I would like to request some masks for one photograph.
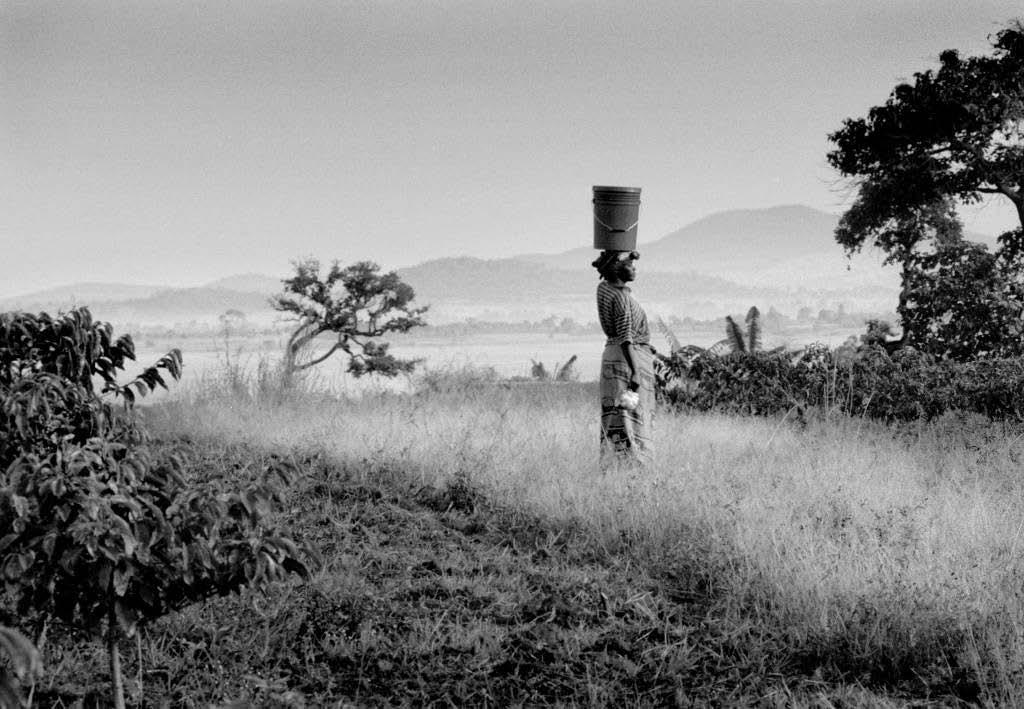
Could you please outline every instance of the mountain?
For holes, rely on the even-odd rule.
[[[515,258],[509,259],[489,260],[465,257],[430,260],[411,268],[399,269],[398,274],[415,289],[418,300],[429,302],[454,298],[473,301],[498,302],[534,301],[540,298],[577,297],[593,298],[598,276],[592,268],[560,269],[548,268]],[[690,293],[729,290],[740,292],[753,290],[726,280],[696,273],[645,273],[644,283],[640,285],[645,291],[669,296]]]
[[[222,278],[204,285],[203,287],[208,289],[232,291],[246,293],[262,293],[268,296],[282,292],[282,279],[266,275],[255,273],[246,273]]]
[[[18,310],[54,313],[81,306],[88,306],[95,318],[121,325],[127,323],[170,326],[194,321],[215,324],[221,314],[230,309],[241,311],[255,324],[267,324],[277,315],[268,304],[269,293],[235,291],[225,288],[158,288],[123,286],[103,284],[102,288],[90,290],[72,286],[42,291],[0,301],[0,310]],[[90,292],[98,294],[93,298],[87,297]],[[118,293],[124,293],[127,297],[117,298]]]
[[[733,210],[710,215],[646,245],[644,250],[660,263],[683,263],[699,269],[727,267],[731,264],[760,264],[810,256],[820,257],[843,253],[841,247],[834,241],[833,234],[839,220],[838,216],[799,205],[791,205],[762,209]]]
[[[237,310],[247,315],[268,313],[271,309],[266,296],[260,293],[235,291],[221,288],[199,288],[171,289],[163,291],[147,298],[127,300],[117,303],[115,307],[130,315],[132,320],[139,322],[186,322],[190,320],[205,321],[214,321],[227,310]]]
[[[655,240],[640,244],[639,276],[633,288],[641,301],[657,314],[705,318],[745,312],[751,304],[792,314],[804,307],[832,309],[843,303],[847,310],[883,312],[894,309],[899,286],[896,267],[882,267],[880,253],[865,253],[848,259],[832,237],[839,217],[803,206],[793,205],[761,209],[746,209],[715,213]],[[430,304],[429,322],[440,323],[471,318],[500,321],[538,320],[553,315],[591,322],[597,275],[589,265],[595,255],[589,234],[581,236],[582,247],[557,254],[526,254],[506,259],[447,258],[431,260],[398,272],[416,291],[416,303]],[[271,323],[278,315],[267,302],[269,296],[282,290],[281,278],[255,273],[228,276],[197,288],[169,288],[115,284],[76,284],[0,301],[0,309],[55,310],[88,303],[98,317],[118,322],[175,324],[194,320],[216,324],[218,317],[230,308],[241,311],[253,322]],[[993,240],[969,233],[968,238],[989,243]]]
[[[710,215],[656,240],[638,244],[642,264],[646,261],[657,264],[657,271],[694,271],[718,274],[725,271],[736,271],[738,265],[760,265],[796,257],[842,255],[842,250],[835,242],[832,235],[839,220],[838,216],[800,205],[791,205],[760,209],[731,210]],[[589,245],[555,255],[529,254],[518,258],[556,268],[574,268],[593,260],[595,252]]]
[[[712,214],[656,240],[638,244],[640,255],[638,280],[645,280],[649,271],[698,273],[753,287],[775,290],[807,289],[849,292],[868,291],[894,293],[900,287],[897,269],[882,266],[882,255],[871,251],[848,258],[833,237],[839,216],[798,205],[789,205],[763,209],[734,210]],[[596,252],[587,246],[557,254],[550,255],[532,254],[518,257],[522,260],[556,269],[588,267]]]
[[[771,208],[733,210],[712,214],[656,240],[638,244],[640,277],[649,270],[699,273],[741,283],[769,288],[830,290],[899,289],[898,270],[892,266],[883,266],[883,254],[870,246],[848,258],[833,237],[839,216],[800,205],[786,205]],[[585,267],[596,253],[591,247],[581,247],[558,254],[528,254],[518,259],[556,269]],[[994,246],[994,238],[968,232],[965,238]]]
[[[105,303],[137,298],[145,298],[167,288],[165,286],[85,282],[56,287],[23,295],[0,299],[0,310],[19,309],[26,310],[45,309],[36,306],[44,305],[50,308],[56,307],[69,308],[79,304]]]
[[[430,304],[429,320],[438,323],[472,318],[503,321],[538,320],[552,315],[570,317],[586,323],[594,319],[594,302],[597,274],[589,265],[572,269],[550,268],[527,258],[492,260],[461,257],[434,260],[398,271],[399,275],[416,291],[416,303]],[[847,309],[884,311],[889,305],[889,294],[838,287],[822,291],[792,287],[790,283],[763,285],[736,282],[695,272],[643,271],[632,287],[639,300],[654,314],[688,316],[700,318],[718,317],[731,312],[744,312],[754,303],[766,309],[772,305],[785,312],[794,313],[805,305],[847,303]]]

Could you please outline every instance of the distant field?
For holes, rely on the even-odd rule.
[[[599,335],[488,333],[446,339],[421,337],[414,331],[410,335],[395,339],[391,351],[399,357],[424,359],[421,369],[456,368],[466,366],[491,367],[502,377],[530,377],[532,361],[542,362],[549,371],[575,355],[578,359],[575,368],[581,381],[597,380],[604,339]],[[205,335],[164,340],[141,338],[137,341],[139,365],[150,363],[173,346],[183,349],[186,382],[200,381],[222,372],[228,359],[247,373],[253,372],[261,361],[273,363],[279,360],[285,337],[264,336],[230,339],[226,344],[222,337]],[[373,377],[357,380],[346,374],[344,361],[340,356],[322,364],[312,373],[319,387],[337,393],[353,393],[382,388],[408,390],[409,382],[404,378],[388,381]],[[862,329],[835,328],[795,330],[787,333],[767,333],[765,347],[781,345],[797,347],[816,341],[835,346],[841,344],[848,336],[859,334]],[[708,346],[721,339],[725,334],[717,331],[690,331],[677,333],[683,343]],[[654,345],[666,352],[669,346],[660,333],[654,333]]]

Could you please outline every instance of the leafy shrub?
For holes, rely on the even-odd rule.
[[[538,381],[556,381],[563,382],[578,381],[579,375],[575,367],[578,357],[574,354],[564,363],[556,363],[550,371],[547,368],[542,361],[531,360],[531,378]]]
[[[736,352],[721,357],[705,351],[678,351],[660,360],[658,367],[659,390],[664,401],[678,407],[694,410],[763,415],[820,408],[885,420],[931,419],[950,411],[973,412],[996,418],[1020,418],[1024,383],[1024,362],[1018,358],[990,359],[965,362],[936,358],[911,348],[896,349],[891,355],[879,344],[833,349],[815,344],[800,352]]]
[[[118,638],[133,635],[140,624],[210,595],[227,593],[245,585],[261,587],[290,573],[308,574],[297,545],[265,524],[271,504],[280,499],[279,480],[288,482],[288,466],[278,463],[237,491],[237,482],[212,476],[200,481],[186,479],[181,452],[152,444],[132,411],[135,398],[165,384],[163,373],[180,379],[181,352],[173,350],[124,386],[117,382],[117,374],[135,354],[130,336],[114,339],[110,324],[93,321],[88,309],[82,308],[56,317],[15,312],[0,314],[0,581],[23,617],[37,612],[97,634],[106,631],[116,706],[123,706],[117,646]]]

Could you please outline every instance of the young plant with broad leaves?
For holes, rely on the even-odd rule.
[[[124,385],[116,377],[135,356],[131,336],[114,337],[111,325],[93,320],[87,308],[55,316],[17,312],[0,315],[0,578],[20,617],[57,621],[105,636],[110,662],[114,706],[125,706],[118,647],[120,639],[133,636],[145,623],[193,602],[248,586],[261,588],[290,574],[308,575],[307,554],[268,523],[272,505],[282,499],[281,485],[289,480],[289,466],[281,462],[246,484],[213,475],[190,481],[182,452],[152,442],[133,411],[136,398],[166,384],[165,377],[180,379],[183,357],[175,348]]]
[[[760,311],[755,305],[748,310],[745,320],[747,327],[746,335],[731,316],[726,315],[726,340],[733,353],[753,353],[759,351],[761,347],[761,320]]]

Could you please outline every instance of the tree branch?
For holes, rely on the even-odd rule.
[[[338,342],[333,346],[323,355],[310,361],[300,365],[295,365],[296,371],[300,371],[316,365],[324,361],[339,349],[342,349],[342,343]]]
[[[1013,189],[1011,185],[1000,176],[990,162],[986,159],[981,146],[965,144],[961,141],[956,141],[957,145],[973,155],[979,167],[990,176],[989,181],[995,185],[997,189],[983,189],[979,187],[976,191],[997,194],[1002,194],[1009,198],[1020,212],[1022,197],[1020,192]]]

